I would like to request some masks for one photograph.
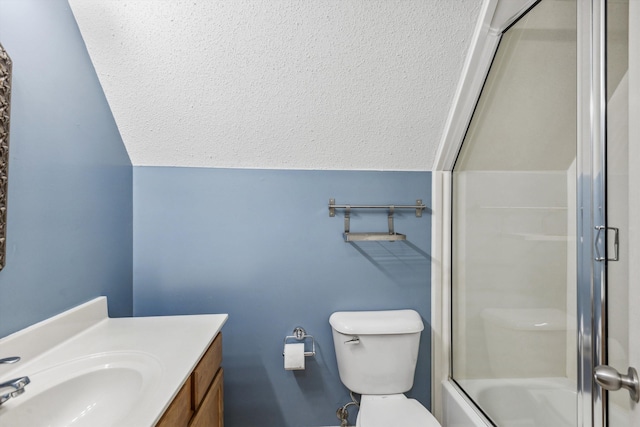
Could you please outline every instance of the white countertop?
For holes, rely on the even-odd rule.
[[[19,355],[23,360],[13,365],[0,365],[0,383],[16,377],[28,376],[32,379],[24,394],[11,399],[0,407],[0,426],[4,413],[19,405],[30,394],[38,394],[46,385],[38,383],[38,378],[47,378],[41,373],[69,362],[91,358],[98,360],[106,355],[120,354],[122,358],[131,355],[138,357],[149,368],[153,378],[123,419],[117,422],[118,427],[130,426],[135,427],[152,426],[156,423],[228,318],[228,314],[121,318],[108,318],[107,313],[107,302],[105,297],[101,297],[4,338],[0,340],[0,358]]]

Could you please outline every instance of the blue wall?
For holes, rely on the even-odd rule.
[[[74,19],[66,0],[0,0],[0,41],[13,59],[13,81],[9,171],[7,265],[0,273],[0,337],[101,295],[108,295],[111,316],[132,315],[132,168],[125,149]]]
[[[334,411],[349,400],[348,392],[339,381],[328,318],[333,311],[349,310],[413,308],[423,316],[426,328],[422,337],[416,385],[410,394],[430,406],[430,222],[430,213],[416,219],[414,210],[397,213],[396,230],[408,235],[408,242],[347,244],[342,240],[343,214],[330,219],[327,206],[330,197],[335,197],[338,203],[408,204],[419,198],[430,204],[430,172],[293,171],[152,167],[134,167],[134,315],[153,315],[226,312],[231,316],[224,329],[225,419],[228,427],[271,426],[318,426],[339,424]],[[307,370],[300,372],[284,371],[283,366],[283,340],[299,324],[316,338],[317,357],[307,360]],[[366,213],[359,211],[353,213],[352,231],[384,231],[387,225],[386,212]]]

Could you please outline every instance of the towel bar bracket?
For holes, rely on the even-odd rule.
[[[350,229],[350,214],[351,210],[350,206],[347,206],[345,210],[344,223],[344,225],[345,233],[349,233]]]
[[[390,206],[389,208],[388,215],[388,223],[389,235],[393,235],[397,233],[394,232],[394,221],[393,223],[394,206]]]

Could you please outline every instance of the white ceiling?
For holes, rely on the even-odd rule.
[[[283,169],[430,170],[480,12],[481,0],[318,0],[310,1],[254,0],[69,0],[133,164],[138,165]]]

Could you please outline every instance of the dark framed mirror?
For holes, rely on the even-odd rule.
[[[11,84],[12,62],[4,47],[0,43],[0,270],[4,268],[6,261],[7,196],[8,184],[9,139],[10,117]]]

